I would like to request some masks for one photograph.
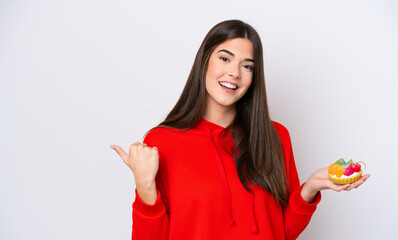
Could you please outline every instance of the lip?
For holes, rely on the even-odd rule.
[[[224,92],[229,93],[235,93],[235,92],[238,88],[239,87],[235,84],[231,82],[225,81],[222,81],[218,82],[218,84]],[[226,82],[237,86],[238,87],[234,90],[227,88],[221,85],[220,86],[220,82]]]

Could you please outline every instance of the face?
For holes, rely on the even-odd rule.
[[[241,38],[234,38],[226,41],[217,46],[210,56],[206,77],[207,107],[226,108],[234,108],[237,101],[246,93],[252,83],[254,63],[253,50],[253,45],[250,40]]]

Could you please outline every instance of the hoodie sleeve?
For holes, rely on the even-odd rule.
[[[152,205],[147,204],[142,201],[137,193],[135,188],[135,200],[132,206],[133,210],[132,215],[133,222],[132,229],[132,240],[167,240],[169,231],[169,211],[168,196],[167,171],[162,150],[161,138],[158,133],[157,129],[153,129],[147,134],[143,142],[147,144],[150,147],[157,147],[159,152],[159,169],[156,178],[157,198],[154,204]]]
[[[300,183],[294,159],[293,151],[289,133],[287,129],[279,123],[275,123],[276,129],[280,137],[284,153],[287,177],[289,183],[290,193],[288,204],[283,209],[284,218],[285,236],[287,240],[296,239],[304,230],[310,221],[312,216],[315,211],[317,206],[321,199],[321,194],[319,191],[315,198],[314,203],[309,204],[302,198],[301,194],[301,190],[305,183],[300,185]]]

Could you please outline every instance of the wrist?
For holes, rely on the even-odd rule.
[[[138,192],[139,197],[143,202],[147,204],[152,205],[154,204],[157,198],[157,195],[156,184],[153,180],[153,182],[143,183],[137,183],[136,181],[137,194]]]
[[[315,198],[317,194],[319,191],[315,186],[311,180],[311,177],[304,185],[301,190],[301,195],[304,200],[309,204],[314,203]]]
[[[151,181],[140,181],[136,179],[135,178],[135,182],[137,189],[141,189],[143,191],[149,191],[156,190],[156,184],[155,180]]]

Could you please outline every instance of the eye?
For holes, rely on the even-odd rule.
[[[243,67],[251,72],[253,71],[254,67],[253,67],[249,65],[243,65]]]
[[[218,58],[225,62],[229,61],[229,59],[225,57],[222,57]]]

